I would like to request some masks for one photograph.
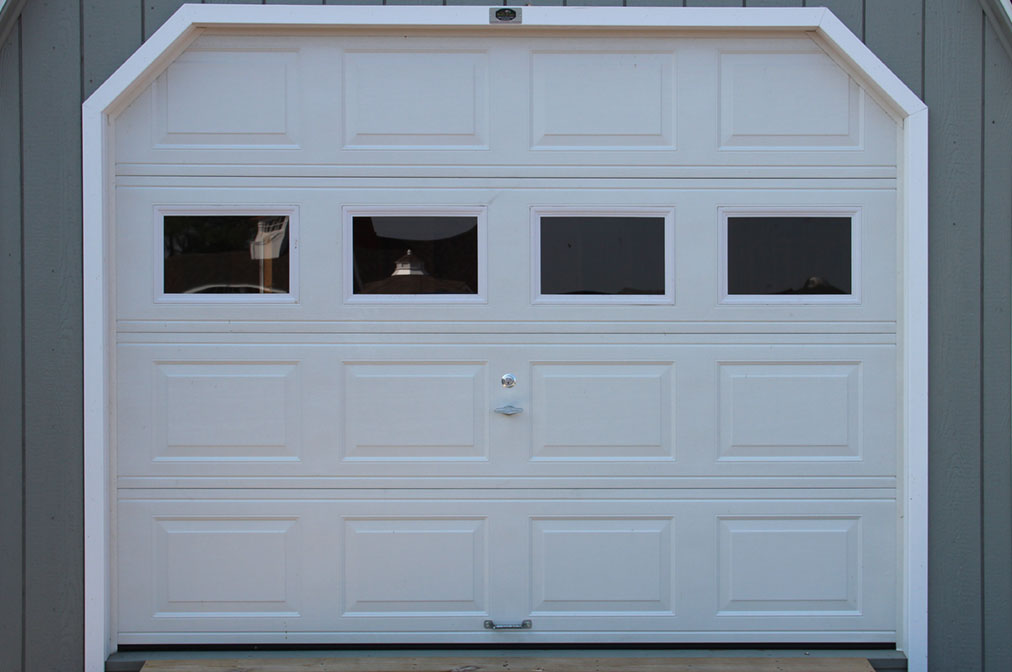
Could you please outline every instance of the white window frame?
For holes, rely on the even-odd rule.
[[[759,31],[808,36],[836,60],[900,124],[901,146],[897,177],[900,306],[898,321],[900,471],[897,478],[900,587],[897,648],[907,655],[909,672],[926,672],[928,663],[927,546],[928,532],[927,451],[928,365],[928,111],[924,103],[828,9],[821,7],[784,8],[558,7],[524,7],[522,24],[490,25],[487,7],[397,6],[299,6],[184,4],[82,104],[84,393],[84,672],[103,672],[106,657],[116,649],[111,571],[114,494],[110,406],[116,302],[112,286],[115,225],[115,118],[179,55],[206,30],[239,29],[249,32],[338,28],[345,30],[441,30],[493,35],[543,29],[588,29],[606,31],[692,34],[720,30],[729,35],[755,36]]]
[[[536,304],[623,305],[649,305],[653,304],[670,305],[675,304],[675,267],[674,242],[675,236],[674,207],[619,207],[603,206],[597,207],[533,206],[531,210],[530,223],[531,255],[530,259],[531,277],[531,303]],[[664,221],[664,295],[557,295],[541,293],[541,218],[546,216],[573,217],[662,217]]]
[[[350,304],[487,304],[487,206],[370,206],[356,205],[342,207],[343,232],[342,245],[342,280],[344,287],[344,302]],[[475,217],[477,221],[478,288],[476,294],[354,294],[353,219],[360,216],[379,217],[387,216],[450,217]]]
[[[745,207],[730,206],[718,208],[718,256],[719,292],[718,303],[728,305],[853,305],[862,303],[861,280],[862,261],[861,254],[861,208],[857,206],[849,207]],[[728,289],[728,221],[729,217],[848,217],[851,221],[851,293],[844,295],[821,295],[817,294],[801,295],[729,294]]]
[[[158,204],[153,207],[154,242],[153,259],[154,278],[153,293],[155,303],[188,304],[298,304],[300,271],[299,260],[299,208],[295,205],[227,205],[223,204],[207,205],[178,205]],[[288,228],[289,244],[289,289],[287,293],[209,294],[165,293],[164,288],[164,216],[203,216],[287,216],[289,220]]]

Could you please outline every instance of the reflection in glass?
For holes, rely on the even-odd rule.
[[[541,216],[540,221],[541,264],[541,295],[663,295],[665,291],[665,242],[664,237],[665,221],[662,217],[602,216]]]
[[[208,294],[289,293],[289,216],[193,215],[166,215],[163,221],[164,238],[163,291],[167,294]]]
[[[354,216],[352,220],[354,264],[353,290],[355,294],[478,294],[478,221],[476,216]]]
[[[829,295],[852,294],[851,262],[851,219],[847,217],[751,217],[728,217],[727,224],[728,258],[728,295]]]

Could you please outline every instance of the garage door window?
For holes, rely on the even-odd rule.
[[[156,286],[158,299],[164,301],[226,301],[293,300],[294,212],[241,212],[215,213],[188,211],[161,211],[156,219],[161,244],[158,256]]]
[[[622,212],[594,211],[536,210],[533,219],[533,237],[535,266],[533,279],[534,301],[542,303],[670,303],[673,299],[673,271],[672,256],[673,218],[670,210]]]
[[[791,212],[723,211],[721,222],[722,257],[724,261],[723,301],[727,303],[855,303],[858,299],[858,220],[856,211]]]
[[[347,212],[346,240],[350,241],[352,259],[347,265],[351,275],[348,281],[352,301],[404,301],[449,302],[483,300],[483,211],[466,211],[428,212],[418,210],[373,212],[361,210]]]

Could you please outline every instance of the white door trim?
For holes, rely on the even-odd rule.
[[[899,324],[902,370],[901,566],[902,596],[898,648],[907,654],[910,672],[927,670],[927,411],[928,395],[927,300],[928,130],[926,106],[883,63],[826,8],[596,8],[522,7],[522,24],[489,24],[489,7],[398,6],[378,7],[184,5],[84,103],[82,111],[83,137],[83,179],[85,518],[85,670],[100,672],[108,655],[114,651],[110,569],[111,516],[114,491],[111,485],[110,430],[113,294],[105,263],[111,256],[113,212],[113,119],[201,33],[210,28],[393,27],[409,29],[428,28],[517,32],[529,27],[594,28],[629,34],[641,29],[769,31],[808,33],[903,125],[903,145],[899,171],[902,280],[902,316]]]

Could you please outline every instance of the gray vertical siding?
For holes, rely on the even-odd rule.
[[[111,3],[107,0],[83,0],[81,16],[82,26],[81,61],[82,65],[83,97],[87,98],[141,45],[144,39],[142,28],[143,6],[138,2]]]
[[[929,180],[931,207],[929,217],[930,291],[929,416],[929,516],[932,533],[929,551],[929,610],[961,605],[955,619],[932,618],[929,627],[930,654],[939,669],[980,669],[982,657],[981,530],[981,444],[982,356],[981,349],[982,95],[982,37],[985,20],[981,9],[973,3],[930,0],[926,2],[925,40],[933,47],[925,52],[924,91],[930,109]]]
[[[1012,654],[1012,404],[1012,61],[974,0],[532,0],[537,5],[720,6],[827,6],[930,106],[930,489],[930,654],[932,671],[1006,672]],[[79,669],[83,649],[80,184],[80,103],[182,4],[182,0],[30,0],[0,50],[0,307],[0,509],[0,671]],[[265,4],[444,4],[425,0],[266,0]],[[445,4],[471,4],[478,0],[445,0]]]
[[[867,46],[917,95],[923,96],[923,0],[890,0],[886,2],[869,2],[864,13],[865,18],[864,39]]]
[[[984,43],[983,189],[982,260],[983,311],[982,316],[982,350],[984,362],[982,384],[982,503],[983,639],[984,669],[989,671],[1012,667],[1012,490],[1009,486],[1012,463],[1010,408],[1008,397],[1000,392],[1009,389],[1008,373],[1012,368],[1012,276],[1009,259],[1012,248],[1012,144],[1012,63],[990,24],[986,28]]]
[[[23,607],[22,588],[23,532],[22,357],[21,208],[20,85],[20,28],[16,26],[0,49],[0,311],[0,453],[0,597],[0,670],[16,672],[21,671]]]
[[[83,651],[83,508],[82,353],[80,108],[82,84],[80,65],[80,8],[77,2],[33,2],[28,2],[21,17],[23,221],[24,444],[24,665],[26,670],[69,670],[79,666]]]
[[[748,7],[799,7],[803,6],[803,0],[746,0],[744,5]]]
[[[865,4],[864,0],[807,0],[806,6],[823,6],[828,8],[858,37],[864,39],[864,24]],[[869,4],[885,4],[880,1],[872,0]]]
[[[141,30],[144,40],[148,39],[186,0],[143,0],[141,5],[142,9],[142,21]],[[107,5],[112,3],[106,2]]]

